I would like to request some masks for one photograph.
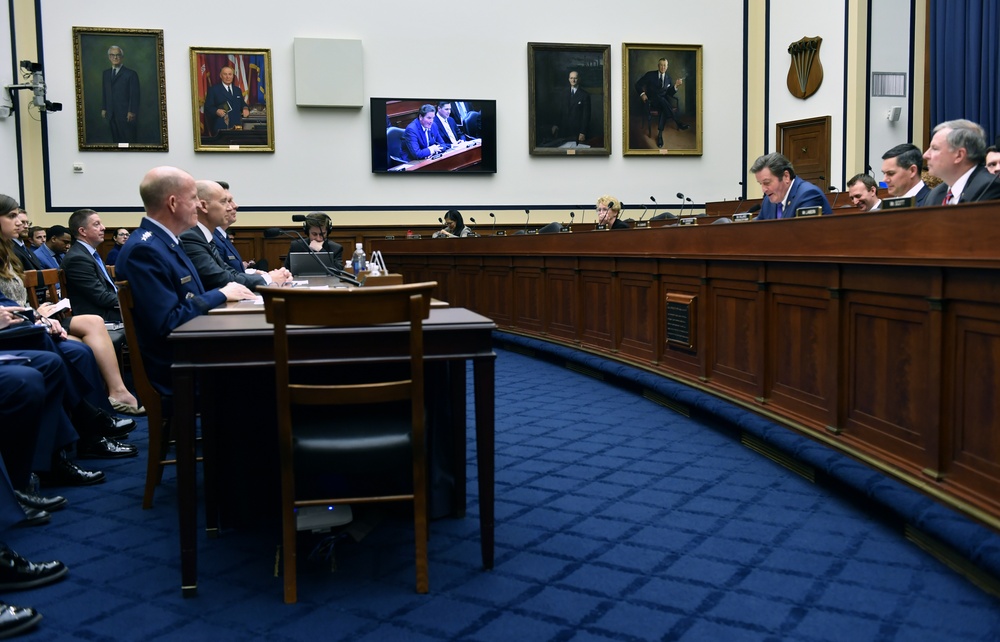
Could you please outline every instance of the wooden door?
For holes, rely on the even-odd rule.
[[[810,119],[778,123],[776,138],[778,145],[777,151],[789,158],[798,176],[817,185],[826,194],[830,184],[830,160],[831,116]]]

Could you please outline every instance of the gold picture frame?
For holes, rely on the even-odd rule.
[[[622,43],[623,83],[623,155],[656,155],[665,156],[702,155],[703,122],[702,75],[702,45],[648,44]],[[658,68],[660,58],[666,61],[665,86],[660,86]]]
[[[163,34],[163,30],[93,27],[72,27],[75,74],[78,139],[79,151],[168,151],[168,141]]]
[[[194,150],[210,152],[274,152],[274,124],[272,106],[270,49],[218,48],[190,47],[193,110]]]
[[[534,43],[528,42],[529,111],[529,154],[534,155],[569,156],[580,155],[611,155],[610,94],[610,45]],[[570,91],[575,81],[576,91]]]

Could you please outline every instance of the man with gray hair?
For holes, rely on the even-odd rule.
[[[986,154],[985,132],[980,125],[965,119],[945,121],[934,128],[930,146],[923,156],[931,174],[942,179],[943,183],[932,190],[925,202],[926,205],[944,205],[1000,199],[1000,183],[995,175],[990,174],[984,165]]]
[[[832,213],[829,201],[820,189],[815,185],[797,177],[790,161],[781,153],[771,153],[757,158],[750,169],[763,190],[764,198],[757,220],[793,218],[797,210],[804,207],[820,207],[824,216]]]
[[[913,198],[913,204],[918,207],[927,204],[926,200],[931,190],[923,181],[921,177],[921,172],[923,164],[923,156],[921,150],[913,144],[905,143],[893,147],[883,154],[882,172],[885,183],[890,196]]]
[[[111,67],[104,70],[102,80],[102,92],[101,117],[109,123],[113,143],[137,143],[137,119],[139,110],[140,90],[138,74],[133,70],[124,66],[124,52],[122,48],[113,44],[107,51]]]

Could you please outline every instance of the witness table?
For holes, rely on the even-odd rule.
[[[195,415],[200,411],[204,430],[209,431],[216,425],[215,404],[206,403],[196,408],[196,389],[202,399],[216,399],[224,373],[251,368],[273,368],[273,327],[265,321],[263,314],[202,315],[177,328],[170,336],[173,352],[174,418],[177,434],[177,478],[183,595],[192,597],[197,591],[197,492],[195,440]],[[492,333],[496,327],[492,320],[463,308],[432,309],[424,325],[425,360],[429,362],[473,362],[476,448],[477,457],[482,561],[485,569],[494,567],[494,361]],[[346,365],[359,360],[377,364],[404,360],[409,350],[405,325],[392,324],[357,328],[302,327],[290,330],[292,360],[322,358]],[[465,512],[465,368],[455,368],[460,372],[448,385],[454,426],[452,447],[458,463],[452,500],[457,512]],[[213,526],[213,516],[209,514],[209,526]]]

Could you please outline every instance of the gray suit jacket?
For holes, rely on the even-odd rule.
[[[1000,199],[1000,176],[991,175],[984,165],[978,165],[973,171],[967,182],[963,191],[959,198],[958,203],[974,202]],[[940,206],[947,194],[949,187],[946,183],[942,183],[933,189],[924,201],[924,206]]]
[[[221,255],[221,250],[214,256],[207,239],[199,227],[194,227],[180,235],[181,244],[194,266],[205,289],[209,290],[223,287],[230,282],[237,282],[253,290],[257,287],[265,285],[266,281],[263,277],[257,274],[237,273],[225,260]]]

